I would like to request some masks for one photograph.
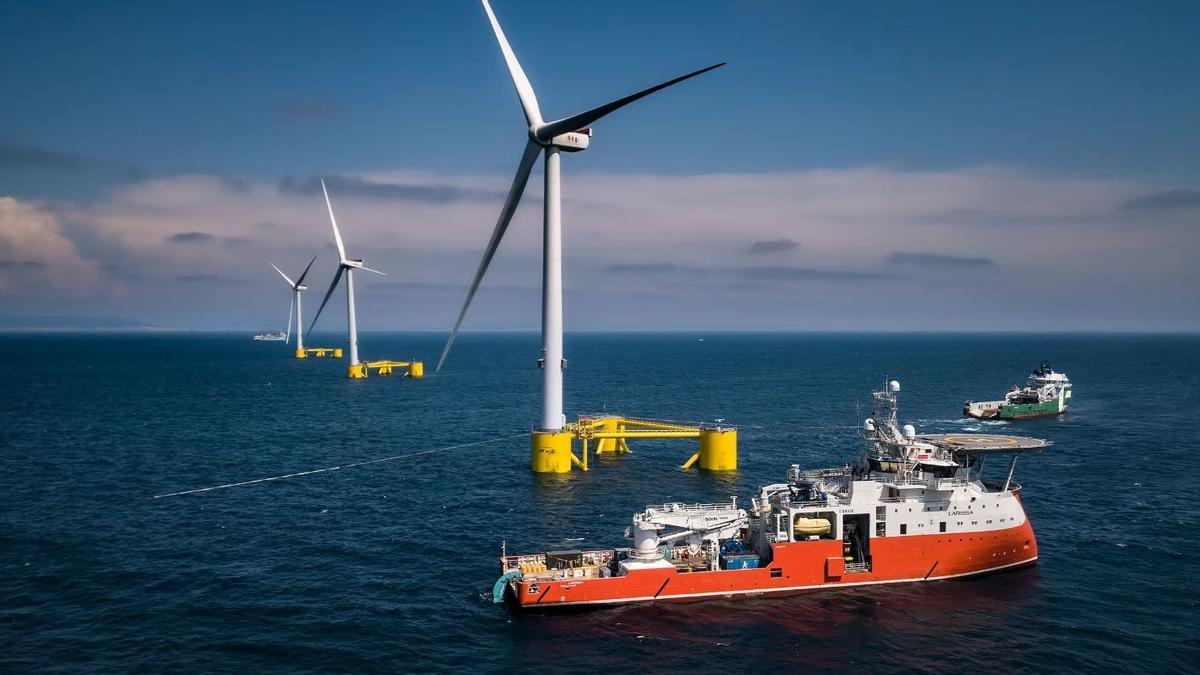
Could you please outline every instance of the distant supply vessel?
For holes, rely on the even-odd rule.
[[[785,595],[841,587],[968,577],[1034,564],[1039,556],[1036,540],[1012,477],[1018,455],[1050,446],[1048,441],[1023,437],[984,435],[917,435],[913,426],[898,427],[896,417],[899,383],[892,381],[875,394],[875,416],[864,423],[863,432],[867,447],[856,466],[811,470],[790,467],[786,482],[763,486],[746,509],[738,507],[736,496],[726,503],[702,504],[672,503],[649,507],[634,516],[625,536],[633,540],[633,547],[500,556],[502,574],[492,590],[496,602],[508,601],[520,609],[613,605],[648,601]],[[987,458],[997,454],[1010,457],[1001,481],[981,477]]]
[[[1056,372],[1044,361],[1030,374],[1025,387],[1013,386],[1002,401],[973,402],[968,400],[964,405],[964,415],[980,419],[1023,419],[1035,417],[1057,415],[1066,411],[1071,398],[1072,386],[1067,376],[1063,373]]]
[[[253,340],[258,341],[285,341],[287,338],[285,331],[278,331],[276,332],[253,335]]]

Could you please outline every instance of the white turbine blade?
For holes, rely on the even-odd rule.
[[[535,129],[536,136],[540,141],[547,142],[560,134],[583,129],[610,113],[644,97],[668,87],[725,65],[725,61],[670,80],[584,112],[565,118],[545,124]]]
[[[306,276],[311,268],[316,259],[316,256],[314,256],[302,274],[298,278],[294,286],[302,285]]]
[[[339,253],[339,262],[345,262],[346,256],[344,246],[336,221],[329,196],[323,179],[321,179],[321,183],[325,199],[330,217],[336,245]]]
[[[296,285],[285,273],[272,263],[269,264],[273,267],[284,279],[290,287],[294,288]]]
[[[289,314],[285,339],[285,344],[290,344],[290,335],[294,313],[295,298],[296,296],[294,291],[291,295],[291,301],[289,307]]]
[[[327,302],[334,291],[343,273],[344,267],[339,264],[332,282],[324,297],[320,306],[311,323],[309,328],[304,335],[309,335]]]
[[[531,84],[522,68],[505,35],[488,1],[481,0],[496,37],[512,79],[526,119],[530,128],[535,128],[543,123],[537,99]]]
[[[381,271],[370,268],[364,267],[357,268],[365,271],[370,272],[383,276],[387,276],[387,274]]]
[[[522,196],[534,163],[541,152],[541,146],[531,140],[527,144],[519,165],[513,182],[477,271],[469,287],[467,295],[434,372],[440,371],[470,305],[507,229]]]

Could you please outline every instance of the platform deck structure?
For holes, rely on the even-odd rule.
[[[334,358],[343,358],[343,348],[316,347],[314,348],[298,348],[296,351],[296,358],[301,359],[311,356],[318,358],[323,358],[328,356]]]
[[[687,469],[697,465],[704,470],[735,470],[737,462],[736,428],[719,422],[712,424],[696,424],[625,417],[617,415],[581,415],[576,422],[567,424],[564,430],[581,443],[581,454],[577,457],[573,451],[569,452],[570,464],[562,472],[568,472],[572,465],[584,471],[590,470],[589,455],[622,455],[632,452],[627,441],[631,439],[697,439],[699,447],[680,468]]]
[[[410,361],[376,360],[378,361],[366,361],[359,364],[362,368],[362,377],[366,378],[373,369],[378,376],[393,376],[398,369],[405,378],[420,379],[424,377],[424,369],[423,362],[414,360]]]

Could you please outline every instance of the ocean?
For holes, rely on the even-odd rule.
[[[632,441],[633,455],[595,461],[593,471],[565,476],[531,475],[527,435],[540,409],[537,334],[464,334],[440,375],[432,372],[444,335],[365,332],[360,339],[364,357],[425,360],[429,377],[347,380],[344,360],[290,358],[290,347],[237,334],[130,334],[0,335],[0,471],[0,671],[197,672],[613,671],[704,672],[781,668],[791,671],[1193,671],[1200,658],[1200,563],[1195,546],[1200,515],[1191,466],[1191,415],[1200,409],[1200,337],[1192,335],[567,334],[566,407],[569,415],[604,411],[682,421],[726,420],[739,426],[739,471],[709,475],[678,468],[693,450],[691,441]],[[642,605],[571,613],[517,615],[490,600],[502,540],[511,552],[620,545],[632,514],[653,503],[747,498],[760,484],[782,481],[789,465],[830,466],[853,460],[861,446],[856,430],[885,378],[901,381],[900,418],[923,432],[992,431],[1050,438],[1053,448],[1019,462],[1016,474],[1042,555],[1037,567],[977,579],[830,591],[785,598]],[[1045,358],[1075,383],[1071,410],[1057,418],[986,424],[961,417],[962,401],[997,398]],[[401,459],[157,500],[155,495],[410,454]],[[504,441],[421,454],[425,450],[509,437]],[[341,344],[331,333],[309,342]]]

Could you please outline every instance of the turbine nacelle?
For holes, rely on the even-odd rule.
[[[578,152],[588,148],[593,131],[589,128],[576,131],[560,134],[551,138],[545,145],[556,147],[563,151],[570,152]]]

